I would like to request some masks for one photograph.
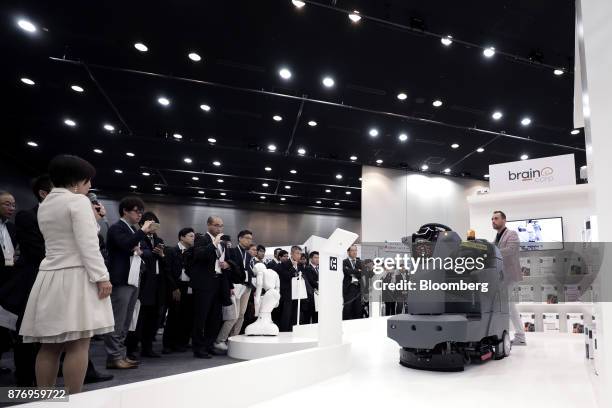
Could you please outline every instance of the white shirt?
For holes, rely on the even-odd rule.
[[[242,248],[239,243],[238,248],[239,252],[240,252],[245,273],[245,277],[244,281],[247,282],[248,282],[248,273],[246,263],[246,256],[247,250]]]
[[[5,261],[5,266],[12,266],[14,263],[14,255],[15,253],[13,244],[9,233],[6,224],[8,221],[8,219],[4,220],[4,221],[0,220],[0,245],[2,249]]]
[[[182,268],[180,279],[182,281],[190,281],[189,275],[188,277],[185,272],[185,268]],[[177,245],[181,251],[181,253],[184,253],[187,249],[187,247],[186,247],[179,241]]]
[[[216,274],[220,274],[222,273],[220,263],[221,262],[225,260],[225,252],[219,242],[217,246],[217,259],[215,263],[215,270]],[[212,241],[214,242],[215,238],[210,232],[206,233],[210,236]]]

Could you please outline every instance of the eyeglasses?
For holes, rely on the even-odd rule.
[[[143,210],[141,209],[134,209],[130,210],[130,212],[134,212],[141,215],[143,214]]]
[[[1,203],[2,206],[10,208],[16,208],[16,204],[12,202],[7,202],[9,201]]]

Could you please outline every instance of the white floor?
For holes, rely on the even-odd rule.
[[[372,330],[350,335],[352,367],[348,373],[253,406],[256,407],[305,407],[339,405],[343,407],[390,406],[395,403],[403,406],[422,407],[477,408],[481,407],[512,408],[548,407],[561,408],[595,408],[596,404],[584,357],[584,342],[582,336],[562,333],[527,333],[528,347],[514,347],[511,356],[499,361],[489,361],[483,364],[468,366],[464,372],[454,373],[429,372],[406,368],[398,364],[399,354],[397,344],[386,337],[385,324],[376,324]]]

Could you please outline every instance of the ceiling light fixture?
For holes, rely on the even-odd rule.
[[[148,51],[148,47],[145,44],[141,43],[135,43],[134,46],[138,51],[142,52],[146,52]]]
[[[30,21],[21,19],[17,23],[20,28],[27,32],[32,33],[36,32],[37,29],[35,25],[32,23]]]
[[[168,106],[170,103],[169,99],[168,99],[165,97],[159,97],[157,101],[159,101],[157,102],[163,106]]]
[[[24,78],[26,77],[20,79],[22,83],[32,86],[33,85],[35,85],[35,82],[32,80],[28,78]]]
[[[484,151],[485,149],[481,147],[480,147],[475,150],[479,153],[485,152]]]
[[[521,161],[522,160],[526,160],[529,159],[529,156],[526,154],[524,154],[520,156]]]
[[[295,174],[298,172],[294,169],[293,169],[291,170],[290,171],[291,174]]]
[[[439,107],[443,105],[443,102],[440,100],[437,100],[433,101],[432,105],[435,107]]]
[[[354,23],[360,22],[361,18],[359,11],[355,10],[353,12],[348,14],[349,19]]]
[[[326,193],[331,193],[331,190],[330,189],[326,189],[325,192]]]
[[[260,196],[260,199],[266,199],[266,197],[264,196]]]
[[[227,194],[225,192],[221,192],[220,195],[222,196],[226,196]]]
[[[197,181],[199,180],[199,177],[195,176],[194,177],[193,175],[192,180]]]
[[[129,157],[135,157],[135,154],[131,152],[128,152],[125,154]]]
[[[96,148],[92,150],[94,151],[93,152],[97,154],[101,154],[104,152],[100,149]]]
[[[129,186],[133,189],[137,189],[137,186],[135,185],[131,185]]]
[[[334,205],[338,206],[341,204],[338,202],[334,202]]]
[[[199,189],[198,194],[204,194],[206,193],[202,190],[200,190]]]
[[[452,40],[453,37],[451,35],[447,35],[446,37],[441,38],[441,42],[444,46],[448,46],[447,47],[451,45],[453,41]]]
[[[407,99],[407,95],[404,93],[402,92],[397,95],[397,99],[401,100],[402,101]]]
[[[381,159],[377,159],[376,162],[378,164],[382,164],[383,162],[383,160]]]
[[[29,146],[34,147],[38,147],[38,144],[36,142],[32,141],[28,141],[27,144]]]
[[[335,83],[334,79],[328,76],[328,77],[323,78],[322,82],[325,87],[330,88],[334,86],[335,84]]]
[[[318,201],[317,199],[316,204],[321,204],[322,203],[319,199]]]
[[[218,184],[219,183],[223,183],[225,181],[222,179],[217,179]]]
[[[67,125],[71,127],[75,127],[76,126],[76,122],[73,120],[69,119],[65,119],[64,122]]]
[[[281,197],[280,199],[281,201],[285,201],[287,199],[285,197]]]
[[[524,126],[526,126],[530,125],[532,121],[531,120],[529,117],[526,117],[521,120],[521,124]]]
[[[352,161],[356,161],[358,158],[359,157],[352,155],[354,156],[350,156],[350,160]]]
[[[267,146],[268,150],[272,152],[276,151],[276,146],[273,144],[271,144]]]
[[[115,129],[113,125],[109,124],[105,124],[104,123],[103,128],[106,130],[110,132],[113,132]]]
[[[425,171],[429,169],[428,165],[424,164],[421,166],[421,168],[424,172]]]
[[[309,126],[313,127],[317,126],[317,122],[313,120],[309,121],[308,124]]]
[[[270,167],[265,167],[264,170],[268,172],[272,171],[272,168]]]
[[[445,168],[443,172],[447,174],[451,172],[451,169],[449,168]]]
[[[178,133],[174,133],[176,134],[173,134],[173,136],[175,139],[179,139],[179,140],[183,138],[184,137],[180,134]]]
[[[190,164],[194,161],[192,159],[187,157],[188,158],[184,158],[183,161],[188,164]]]
[[[292,4],[297,8],[300,9],[304,7],[306,3],[304,1],[298,0],[292,0]]]
[[[157,191],[161,191],[161,187],[157,186],[153,188]]]
[[[336,179],[342,179],[343,178],[342,174],[336,174]]]
[[[373,128],[369,130],[369,135],[372,137],[377,137],[379,135],[379,131],[375,128]]]
[[[304,155],[306,154],[306,150],[303,148],[299,148],[297,151],[299,155]]]
[[[209,138],[207,139],[209,143],[216,143],[217,140],[214,138]]]
[[[267,188],[268,186],[269,188],[269,184],[267,183],[262,183],[262,186]]]
[[[200,104],[200,109],[201,109],[206,112],[208,112],[212,109],[211,108],[210,106],[206,104],[202,104],[201,106]]]
[[[403,133],[399,135],[398,138],[401,142],[404,142],[408,140],[408,135],[404,133]]]
[[[292,74],[290,70],[286,68],[282,68],[279,70],[279,74],[281,78],[287,80],[291,78],[292,76]]]
[[[286,184],[284,188],[288,190],[291,189],[291,186],[287,185]]]
[[[576,135],[580,133],[580,130],[579,129],[575,129],[570,132],[572,136],[573,135]]]
[[[282,117],[279,115],[274,115],[273,118],[273,120],[278,122],[282,121]]]
[[[495,48],[493,47],[488,47],[483,50],[483,54],[486,58],[490,58],[494,56],[495,54]]]
[[[485,174],[484,177],[485,178],[489,178],[490,177],[489,174]]]
[[[82,86],[76,85],[72,85],[71,88],[73,91],[81,93],[84,92],[84,88],[80,87]]]
[[[219,161],[213,161],[212,163],[213,165],[218,167],[221,166],[221,162]]]
[[[122,174],[124,172],[120,169],[115,169],[114,172],[118,174]]]
[[[502,112],[498,111],[497,111],[492,114],[492,118],[495,120],[498,120],[502,118],[503,116]]]
[[[563,75],[564,74],[564,70],[560,69],[556,69],[553,71],[554,75],[559,76]]]
[[[452,143],[454,144],[451,144],[451,148],[456,149],[460,147],[460,145],[456,143]]]
[[[195,62],[197,62],[201,61],[201,56],[198,54],[194,52],[192,52],[188,54],[189,59],[190,59]]]
[[[146,172],[142,172],[142,175],[145,176],[150,176],[150,173]]]
[[[351,191],[346,191],[345,194],[347,195],[351,195]]]

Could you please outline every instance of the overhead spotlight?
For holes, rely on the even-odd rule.
[[[199,180],[199,177],[195,176],[194,177],[193,175],[192,180],[197,181]]]
[[[429,169],[428,165],[424,164],[421,166],[421,168],[424,172],[425,171]]]
[[[331,193],[331,190],[330,189],[326,189],[325,192],[326,193]]]
[[[182,139],[184,137],[180,134],[178,133],[174,133],[176,134],[173,134],[173,137],[178,140]]]
[[[282,117],[278,115],[274,115],[273,118],[273,120],[278,122],[282,121]]]
[[[449,168],[445,168],[443,172],[447,174],[449,174],[451,171],[451,169]]]
[[[225,181],[222,179],[217,179],[218,184],[219,183],[223,183]]]
[[[135,185],[131,185],[129,186],[133,189],[137,189],[137,186]]]
[[[313,120],[309,121],[308,124],[309,126],[313,127],[317,126],[317,122]]]
[[[486,58],[490,58],[494,56],[495,54],[495,48],[493,47],[488,47],[483,50],[483,54]]]
[[[128,152],[125,154],[129,157],[135,157],[135,154],[131,152]]]
[[[187,157],[183,159],[184,162],[188,164],[190,164],[194,161],[190,158]]]
[[[118,174],[122,174],[124,172],[120,169],[115,169],[114,172]]]
[[[351,191],[346,191],[345,194],[347,195],[351,195]]]
[[[291,78],[292,76],[292,74],[290,70],[286,68],[282,68],[279,70],[279,74],[281,78],[287,80]]]
[[[36,26],[34,24],[27,20],[20,19],[17,23],[20,28],[27,32],[32,33],[36,32],[37,30]]]
[[[443,102],[440,100],[436,100],[431,104],[435,107],[439,107],[442,106]]]
[[[190,59],[195,62],[197,62],[201,61],[201,56],[198,54],[194,52],[192,52],[188,54],[189,59]]]
[[[349,19],[354,23],[360,22],[361,18],[359,11],[355,10],[353,12],[348,14]]]
[[[377,159],[376,162],[378,164],[382,164],[383,162],[383,160],[381,159]]]
[[[158,103],[164,106],[168,106],[170,103],[169,99],[168,99],[165,97],[159,97],[157,101],[158,101]]]
[[[318,201],[317,199],[316,204],[321,204],[322,203],[319,199]]]
[[[213,161],[212,165],[213,163],[213,165],[218,167],[221,166],[221,162],[219,161]]]
[[[210,143],[216,143],[216,139],[214,138],[209,138],[206,140]]]
[[[297,8],[300,9],[304,7],[306,3],[304,1],[298,0],[292,0],[292,4]]]
[[[522,160],[526,160],[529,159],[529,156],[526,154],[524,154],[520,156],[521,161]]]
[[[268,150],[272,152],[276,151],[277,147],[273,144],[271,144],[267,146]]]
[[[157,191],[161,191],[161,187],[157,186],[153,188]]]
[[[530,125],[532,121],[531,120],[529,117],[526,117],[521,120],[521,124],[524,126],[526,126]]]
[[[373,128],[369,130],[369,135],[372,137],[377,137],[379,135],[379,131],[375,128]]]
[[[336,174],[336,179],[342,179],[343,178],[342,174]]]
[[[299,148],[297,151],[299,155],[304,155],[306,154],[306,150],[303,148]]]
[[[333,87],[335,83],[334,79],[328,76],[323,78],[322,82],[325,87],[329,88]]]
[[[226,196],[227,194],[225,192],[221,192],[220,195],[222,196]]]
[[[456,143],[452,143],[454,144],[451,144],[451,148],[455,149],[459,148],[460,145]]]
[[[292,174],[296,174],[297,172],[297,170],[293,169],[291,169],[290,172]]]
[[[269,184],[267,183],[262,183],[262,186],[265,187],[269,187]]]
[[[484,177],[485,178],[489,178],[490,177],[489,174],[485,174]]]
[[[554,75],[559,76],[563,75],[564,74],[564,70],[560,69],[554,69],[554,72],[553,70]]]
[[[350,155],[350,160],[352,161],[356,161],[358,159],[357,156],[353,156],[355,155],[351,156]]]
[[[201,109],[206,112],[208,112],[212,109],[211,108],[210,106],[206,104],[202,104],[201,106],[200,104],[200,109]]]
[[[285,187],[284,188],[288,190],[292,188],[291,187],[290,185],[285,185]]]
[[[73,91],[81,93],[84,92],[84,88],[80,87],[82,86],[76,85],[72,85],[71,88]]]
[[[145,44],[141,43],[135,43],[134,46],[138,51],[142,52],[146,52],[148,51],[148,47]]]
[[[260,195],[260,199],[266,199],[266,197],[262,195],[261,197]]]
[[[575,129],[570,132],[572,136],[573,135],[576,135],[580,133],[580,130],[579,129]]]
[[[399,135],[398,138],[401,142],[404,142],[408,140],[408,135],[404,133],[403,133]]]
[[[20,79],[24,84],[31,85],[29,86],[35,85],[35,82],[32,80],[28,78],[24,78],[26,77]]]
[[[272,171],[272,168],[270,167],[265,167],[264,170],[268,172]]]
[[[502,118],[503,116],[502,112],[498,111],[496,111],[492,114],[492,118],[495,120],[498,120]]]
[[[198,190],[198,194],[204,194],[206,193],[202,190]]]
[[[281,197],[280,199],[281,201],[285,201],[287,199],[285,197]]]
[[[334,202],[334,205],[338,206],[341,204],[338,202]]]
[[[144,176],[150,176],[150,173],[148,172],[142,172],[141,174]]]
[[[76,126],[76,122],[73,120],[69,119],[65,119],[64,121],[64,125],[65,124],[71,127],[75,127]]]
[[[359,179],[360,183],[362,181],[362,177],[360,177]]]
[[[106,130],[110,132],[113,132],[115,129],[113,125],[109,124],[105,124],[104,123],[103,128]]]
[[[38,144],[36,142],[32,141],[28,141],[27,144],[28,146],[33,147],[38,147]]]
[[[96,148],[92,150],[94,151],[93,152],[97,154],[101,154],[104,152],[100,149]]]
[[[453,37],[451,35],[447,35],[446,37],[441,38],[441,42],[444,46],[448,46],[447,47],[451,45],[453,41],[452,40]]]
[[[481,147],[480,147],[475,150],[479,153],[485,152],[484,151],[485,149]]]
[[[407,95],[404,93],[402,92],[397,95],[397,99],[402,100],[402,101],[407,99]]]

